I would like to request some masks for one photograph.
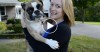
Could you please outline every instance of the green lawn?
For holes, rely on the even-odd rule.
[[[1,44],[0,42],[0,52],[26,52],[26,48],[24,40],[23,42],[11,43],[3,43]]]
[[[85,22],[85,24],[95,25],[99,25],[100,27],[100,22]]]
[[[97,39],[84,36],[72,36],[69,46],[69,52],[100,52],[100,39]],[[26,49],[25,42],[20,42],[16,43],[12,43],[6,44],[7,43],[1,44],[0,45],[0,52],[26,52]]]
[[[72,36],[69,47],[69,52],[100,52],[100,39],[91,38],[86,36],[74,36],[73,38]]]

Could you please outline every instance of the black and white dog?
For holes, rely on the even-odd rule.
[[[25,18],[25,22],[26,22],[26,24],[28,24],[28,26],[30,26],[30,28],[33,28],[33,30],[37,31],[38,33],[43,34],[42,24],[43,20],[45,20],[46,18],[42,10],[42,4],[38,4],[37,2],[24,3],[24,4],[22,4],[23,9],[24,8],[24,18]],[[25,7],[25,8],[24,8]]]
[[[57,41],[55,40],[43,38],[40,34],[43,34],[44,32],[43,28],[42,27],[42,22],[46,19],[48,18],[44,15],[43,8],[43,2],[39,0],[37,1],[39,2],[33,2],[23,3],[21,4],[24,11],[23,15],[24,13],[23,18],[24,16],[24,21],[29,32],[32,36],[34,38],[37,40],[42,42],[48,45],[53,49],[57,49],[59,46]],[[36,32],[37,32],[37,33],[36,34]],[[38,35],[38,33],[39,33],[39,34]]]

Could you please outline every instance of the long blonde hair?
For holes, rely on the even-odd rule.
[[[72,0],[62,0],[63,8],[64,13],[66,14],[68,18],[64,20],[68,20],[68,24],[71,26],[74,25],[74,20],[75,22],[74,15],[74,9],[73,5]],[[66,17],[65,16],[65,18],[66,18]]]

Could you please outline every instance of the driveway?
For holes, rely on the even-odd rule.
[[[0,39],[0,43],[12,43],[15,42],[13,43],[17,42],[21,42],[26,40],[24,39]]]
[[[79,35],[84,35],[89,36],[95,38],[100,38],[100,26],[92,25],[85,24],[81,23],[76,23],[74,27],[73,25],[71,28],[72,32],[72,35],[76,35],[74,36]]]

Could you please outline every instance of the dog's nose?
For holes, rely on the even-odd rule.
[[[39,14],[40,12],[41,11],[37,10],[36,9],[35,14]]]

